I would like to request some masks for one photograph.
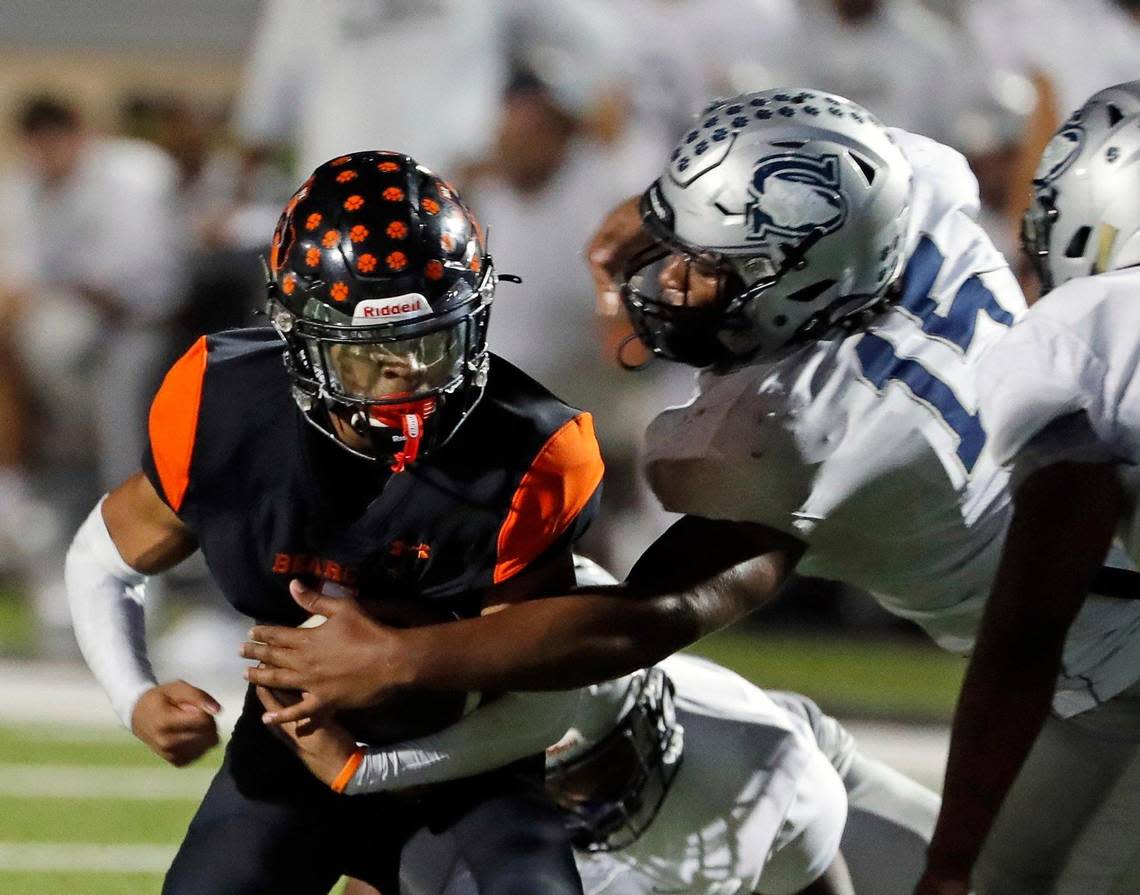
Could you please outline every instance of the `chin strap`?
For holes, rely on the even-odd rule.
[[[401,431],[404,439],[403,448],[394,455],[391,469],[395,474],[405,471],[407,464],[415,462],[418,456],[423,435],[425,420],[436,410],[436,402],[434,398],[399,404],[373,406],[369,412],[369,420],[370,424]]]

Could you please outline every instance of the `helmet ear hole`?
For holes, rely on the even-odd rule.
[[[1125,117],[1123,112],[1116,104],[1108,103],[1106,109],[1109,120],[1109,128],[1114,127]]]
[[[1093,229],[1089,226],[1081,226],[1073,235],[1065,250],[1065,256],[1069,258],[1080,258],[1084,256],[1089,238]]]
[[[825,279],[797,290],[787,296],[787,301],[805,303],[813,301],[836,284],[835,279]]]
[[[852,152],[851,157],[864,177],[869,188],[874,183],[876,172],[874,166],[866,159],[856,153]]]

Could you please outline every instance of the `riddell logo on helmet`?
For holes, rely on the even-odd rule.
[[[430,314],[432,310],[426,298],[417,293],[380,299],[365,299],[354,308],[353,323],[380,323],[414,318]]]

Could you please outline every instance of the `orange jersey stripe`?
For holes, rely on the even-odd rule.
[[[569,527],[588,502],[602,480],[604,467],[595,435],[592,418],[589,413],[582,413],[560,427],[544,444],[517,488],[497,540],[497,558],[493,581],[499,583],[520,572],[552,545]]]
[[[195,441],[207,356],[206,338],[203,336],[177,361],[167,374],[152,403],[148,426],[152,455],[167,501],[176,512],[180,510],[189,482],[190,464]]]

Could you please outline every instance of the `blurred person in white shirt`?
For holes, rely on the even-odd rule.
[[[630,191],[638,189],[645,169],[654,165],[691,123],[689,113],[714,97],[739,92],[738,85],[770,81],[765,64],[771,48],[790,33],[800,13],[793,0],[714,0],[605,0],[614,20],[622,22],[622,30],[614,30],[625,42],[620,57],[621,75],[629,105],[619,150],[620,163],[628,172]]]
[[[1033,108],[1022,131],[1018,153],[1007,178],[1005,217],[1008,238],[1015,239],[1023,214],[1028,206],[1032,180],[1040,155],[1069,110],[1079,107],[1087,97],[1106,86],[1140,78],[1140,2],[1136,0],[970,0],[963,9],[963,22],[984,55],[986,69],[1014,74],[1032,83],[1035,90]],[[1022,287],[1035,291],[1036,285],[1023,265]]]
[[[491,330],[489,345],[495,351],[594,416],[608,471],[601,514],[586,536],[591,550],[624,569],[669,520],[656,506],[637,471],[636,451],[651,408],[669,395],[678,401],[688,398],[691,376],[660,364],[642,374],[615,378],[617,345],[627,329],[617,327],[615,319],[595,314],[590,275],[581,257],[599,208],[609,207],[621,198],[627,185],[622,167],[613,163],[622,151],[596,138],[589,123],[590,98],[603,86],[582,70],[562,80],[520,68],[504,96],[497,125],[492,131],[495,147],[482,162],[468,169],[465,191],[487,220],[494,221],[487,239],[499,269],[522,276],[521,286],[502,289],[495,300],[506,308],[500,319],[511,323]]]
[[[767,42],[764,55],[767,72],[760,68],[754,75],[783,83],[810,83],[839,93],[874,111],[885,123],[927,136],[963,152],[980,181],[983,205],[981,223],[1003,252],[1012,258],[1017,252],[1016,228],[1005,218],[1006,188],[1021,139],[1022,128],[1033,102],[1032,87],[1002,67],[994,69],[981,63],[990,56],[977,36],[911,0],[802,0],[799,16],[776,42]],[[753,89],[773,82],[737,84],[740,89]]]
[[[169,324],[181,308],[184,294],[183,241],[174,212],[177,177],[174,162],[158,148],[142,142],[103,137],[88,130],[76,108],[47,96],[28,100],[17,115],[23,161],[0,184],[0,243],[10,295],[17,295],[10,377],[21,377],[36,411],[18,423],[29,439],[22,468],[11,467],[6,478],[23,481],[40,505],[52,504],[56,515],[51,535],[69,530],[76,503],[80,509],[95,488],[112,488],[136,467],[143,448],[146,407],[168,345]],[[0,511],[0,529],[22,550],[32,575],[39,619],[46,632],[67,630],[69,624],[61,579],[41,557],[65,546],[32,530],[16,504]]]
[[[592,0],[327,0],[318,7],[304,0],[267,0],[256,30],[234,120],[239,138],[254,152],[290,144],[296,146],[296,170],[307,172],[330,157],[368,147],[396,146],[437,169],[452,171],[484,154],[490,144],[493,118],[509,73],[509,57],[522,42],[544,47],[548,66],[567,68],[595,66],[612,52],[611,28],[602,8]]]
[[[883,122],[915,132],[962,150],[964,136],[961,128],[981,89],[974,64],[975,51],[962,31],[913,0],[803,0],[792,30],[766,48],[771,83],[737,85],[743,90],[780,84],[809,84],[841,94],[874,111]]]
[[[1106,86],[1136,78],[1140,73],[1140,3],[1135,0],[973,0],[965,9],[964,21],[994,65],[1024,73],[1039,71],[1049,79],[1057,100],[1053,112],[1055,125],[1072,109],[1079,107],[1087,97]]]

